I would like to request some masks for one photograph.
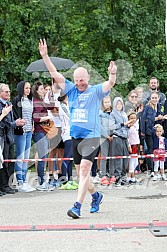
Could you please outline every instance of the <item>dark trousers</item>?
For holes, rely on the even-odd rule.
[[[97,159],[94,159],[94,161],[92,165],[91,172],[92,177],[96,177],[97,173],[98,166],[97,165]],[[100,147],[99,146],[98,151],[96,157],[98,157],[100,151]]]
[[[110,176],[121,177],[126,175],[128,169],[128,165],[129,161],[128,158],[118,158],[116,159],[110,160]],[[126,139],[119,137],[113,137],[113,140],[111,141],[112,145],[111,150],[112,156],[129,156],[128,143],[127,139]]]
[[[66,172],[68,176],[68,180],[69,182],[72,176],[72,165],[73,161],[71,160],[63,160],[62,165],[62,172],[61,176],[66,177]],[[64,143],[64,158],[72,158],[72,141],[70,140],[66,140]]]
[[[145,139],[147,147],[147,154],[153,154],[153,139],[151,135],[145,135]],[[146,158],[146,162],[148,166],[148,169],[151,170],[152,173],[154,171],[153,164],[153,158]]]
[[[0,189],[4,188],[5,187],[11,186],[12,182],[13,182],[14,172],[14,163],[12,162],[5,162],[3,163],[3,167],[4,168],[0,169]],[[14,144],[9,144],[6,142],[4,142],[3,158],[6,159],[14,159]]]

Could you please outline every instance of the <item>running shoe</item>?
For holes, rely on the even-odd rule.
[[[71,217],[75,219],[78,219],[80,216],[80,208],[77,203],[77,201],[74,205],[74,207],[72,207],[72,208],[68,210],[67,214],[70,218]]]
[[[104,196],[99,192],[98,193],[98,198],[92,198],[91,206],[90,213],[94,213],[99,211],[99,206],[103,201]]]

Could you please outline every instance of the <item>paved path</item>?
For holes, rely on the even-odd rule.
[[[134,186],[117,188],[111,185],[108,187],[97,185],[98,190],[104,194],[104,201],[101,206],[99,213],[91,214],[89,212],[91,196],[87,194],[82,209],[82,217],[76,220],[69,218],[66,214],[67,210],[72,206],[76,198],[77,191],[64,191],[57,188],[52,192],[44,192],[18,193],[14,195],[7,195],[0,198],[0,245],[3,252],[28,251],[28,252],[35,251],[50,251],[54,252],[69,251],[75,252],[80,250],[89,251],[124,251],[128,252],[133,251],[153,251],[167,252],[167,237],[156,237],[149,231],[149,225],[160,225],[164,226],[167,234],[167,182],[153,182],[151,178],[146,178],[143,184]],[[23,231],[27,227],[30,231]],[[19,227],[21,231],[15,231]],[[8,231],[4,232],[5,226]],[[145,177],[146,175],[140,175]]]

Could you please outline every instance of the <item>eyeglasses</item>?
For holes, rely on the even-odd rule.
[[[137,96],[131,96],[131,98],[137,98]]]

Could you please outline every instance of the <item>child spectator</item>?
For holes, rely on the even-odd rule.
[[[165,138],[167,138],[167,100],[165,100],[164,109],[164,118],[165,120],[164,119],[163,124],[164,134]]]
[[[139,147],[140,141],[139,137],[138,128],[139,128],[136,120],[136,113],[134,112],[130,112],[127,119],[131,121],[130,125],[129,134],[129,141],[130,145],[129,150],[130,154],[135,155],[139,154]],[[134,157],[129,160],[129,172],[128,179],[129,183],[136,183],[135,174],[135,168],[137,167],[138,163],[138,157]]]
[[[113,131],[112,148],[111,147],[112,152],[112,156],[129,156],[129,151],[128,146],[129,148],[128,139],[128,134],[129,130],[128,126],[129,126],[131,121],[128,121],[128,117],[124,111],[124,104],[122,98],[118,97],[116,97],[113,102],[113,110],[110,115],[109,126],[111,131],[112,130]],[[113,159],[113,164],[110,168],[112,174],[116,177],[118,177],[117,181],[120,181],[120,178],[126,176],[126,174],[128,166],[128,159],[117,158],[119,159]]]
[[[165,154],[165,153],[167,150],[167,139],[161,135],[163,135],[163,129],[162,125],[158,124],[154,126],[153,139],[153,147],[154,151],[153,154],[156,155]],[[153,181],[156,181],[158,178],[158,169],[160,166],[161,180],[167,180],[167,179],[164,173],[164,169],[165,155],[161,155],[163,156],[155,157],[154,158],[154,174]]]
[[[110,114],[112,110],[111,101],[111,97],[108,95],[102,99],[102,110],[101,110],[99,115],[100,117],[101,137],[100,141],[101,155],[103,157],[111,156],[111,146],[112,136],[111,132],[109,128],[109,120]],[[101,160],[100,161],[100,169],[101,179],[100,181],[101,185],[109,185],[110,183],[109,179],[106,176],[106,168],[107,160],[103,159]],[[108,163],[110,163],[109,166],[110,168],[111,162]],[[112,174],[114,180],[114,174]]]

